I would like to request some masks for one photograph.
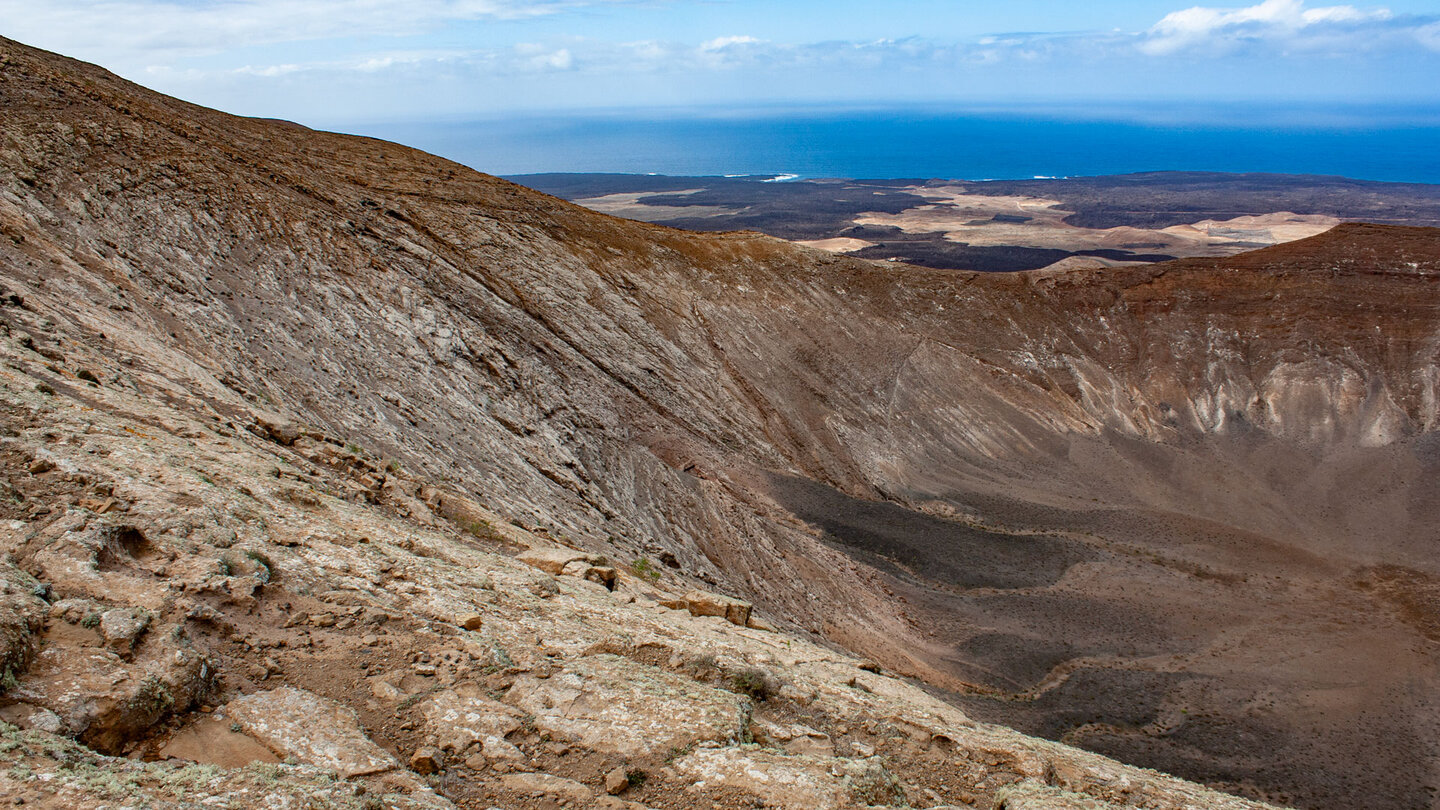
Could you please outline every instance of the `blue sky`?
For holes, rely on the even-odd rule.
[[[1393,0],[1379,5],[1267,0],[1250,5],[1193,7],[1163,0],[1010,0],[984,3],[952,0],[145,0],[0,0],[0,34],[98,63],[147,86],[230,111],[332,127],[350,122],[480,118],[595,109],[868,105],[873,104],[1002,105],[1243,101],[1308,105],[1403,104],[1440,109],[1440,0]]]

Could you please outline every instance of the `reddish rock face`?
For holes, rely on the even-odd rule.
[[[1414,617],[1440,575],[1432,531],[1440,512],[1434,430],[1440,412],[1440,232],[1358,225],[1238,257],[1104,270],[995,276],[865,263],[750,234],[696,235],[599,215],[400,146],[222,115],[141,90],[98,69],[0,41],[0,281],[48,326],[16,337],[59,359],[76,341],[113,359],[100,382],[123,385],[135,365],[182,383],[192,399],[177,406],[246,424],[300,447],[310,425],[454,487],[509,518],[619,560],[666,555],[686,578],[747,599],[793,628],[813,629],[896,670],[969,695],[969,710],[1163,769],[1309,805],[1401,807],[1424,803],[1436,732],[1436,653]],[[415,520],[432,519],[423,493],[400,491],[377,470],[370,483]]]

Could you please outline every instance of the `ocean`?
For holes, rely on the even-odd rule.
[[[543,172],[602,172],[683,175],[791,175],[802,177],[994,179],[1107,175],[1146,171],[1181,170],[1335,175],[1368,180],[1440,183],[1440,109],[1408,108],[1130,107],[998,110],[790,110],[591,113],[475,121],[373,123],[347,126],[344,130],[405,143],[490,173],[506,175]]]

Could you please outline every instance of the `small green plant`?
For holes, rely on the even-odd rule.
[[[627,771],[626,776],[630,788],[637,789],[644,785],[648,778],[647,772],[641,769],[631,769]]]
[[[478,538],[498,542],[504,542],[504,536],[496,531],[491,523],[485,520],[469,520],[461,518],[456,521],[466,532]]]
[[[693,741],[683,746],[675,746],[670,749],[664,761],[667,765],[672,763],[676,760],[691,753],[696,748],[696,743]]]
[[[238,722],[232,722],[229,727],[229,731],[236,733],[241,733],[243,730],[243,726]]]
[[[91,612],[82,618],[80,622],[81,626],[90,629],[97,628],[101,623],[101,615],[97,612]]]
[[[640,578],[650,582],[655,582],[660,579],[661,573],[647,557],[640,557],[633,562],[630,566],[632,572]]]
[[[392,474],[398,474],[402,468],[402,463],[397,459],[391,459],[386,465],[385,469]]]
[[[364,450],[358,445],[352,442],[347,442],[345,446],[346,451],[353,455],[359,456],[364,454]]]
[[[731,673],[730,682],[731,689],[736,692],[747,696],[758,703],[763,702],[769,698],[775,690],[774,684],[769,674],[762,670],[754,668],[748,668]]]

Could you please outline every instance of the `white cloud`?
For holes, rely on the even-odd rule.
[[[1333,34],[1392,19],[1392,14],[1386,9],[1363,11],[1349,5],[1322,7],[1307,9],[1303,0],[1265,0],[1257,5],[1240,8],[1194,7],[1168,14],[1146,32],[1139,44],[1141,51],[1154,55],[1164,55],[1190,50],[1231,50],[1240,45],[1264,41],[1275,41],[1304,45],[1307,38],[1334,42]]]
[[[1433,51],[1440,52],[1440,22],[1437,22],[1417,28],[1414,33],[1417,40],[1424,46]]]
[[[579,7],[632,2],[628,0],[326,0],[322,2],[289,0],[0,0],[0,20],[4,21],[7,36],[74,55],[116,54],[157,61],[224,51],[240,47],[351,36],[416,34],[431,31],[447,22],[490,19],[518,19],[552,14]]]
[[[301,71],[306,67],[296,64],[282,64],[259,67],[248,65],[238,68],[233,72],[243,75],[271,78],[282,76]]]
[[[371,53],[343,60],[321,60],[299,65],[287,62],[270,67],[245,66],[240,72],[259,78],[281,78],[297,72],[409,72],[419,74],[444,68],[453,75],[482,78],[546,72],[571,72],[596,77],[636,74],[696,75],[748,71],[825,73],[839,76],[861,72],[930,73],[937,82],[968,70],[1016,68],[1050,70],[1139,59],[1149,62],[1178,55],[1225,56],[1215,41],[1238,37],[1251,45],[1282,44],[1277,54],[1294,56],[1319,49],[1347,53],[1440,50],[1440,23],[1427,19],[1393,20],[1385,11],[1361,11],[1347,5],[1307,9],[1297,0],[1269,0],[1256,6],[1236,9],[1194,8],[1168,15],[1148,31],[1138,33],[1020,34],[993,35],[968,43],[942,42],[919,38],[794,43],[774,42],[746,35],[719,36],[695,44],[650,40],[620,43],[571,36],[558,43],[530,42],[499,48]]]
[[[763,41],[751,36],[725,36],[715,38],[701,44],[700,51],[714,51],[721,50],[738,45],[744,45],[759,44]]]
[[[583,27],[588,36],[553,34],[565,25],[452,26],[457,21],[517,19],[627,3],[639,7],[673,0],[0,0],[3,34],[98,62],[171,93],[235,111],[305,117],[320,109],[338,116],[353,108],[380,115],[432,113],[455,109],[645,103],[679,99],[686,103],[750,97],[807,99],[817,87],[841,99],[909,93],[918,98],[1005,96],[1011,87],[1062,97],[1075,88],[1093,95],[1154,95],[1193,80],[1196,60],[1204,60],[1214,87],[1284,95],[1297,88],[1328,92],[1341,85],[1351,97],[1400,88],[1416,97],[1436,98],[1431,74],[1440,62],[1440,15],[1402,16],[1364,5],[1308,5],[1302,0],[1268,0],[1244,7],[1197,7],[1174,11],[1144,30],[1055,33],[999,33],[967,41],[939,41],[922,37],[841,41],[769,40],[733,32],[749,25],[742,18],[686,41],[658,38],[613,24]],[[635,41],[605,38],[619,29]]]

